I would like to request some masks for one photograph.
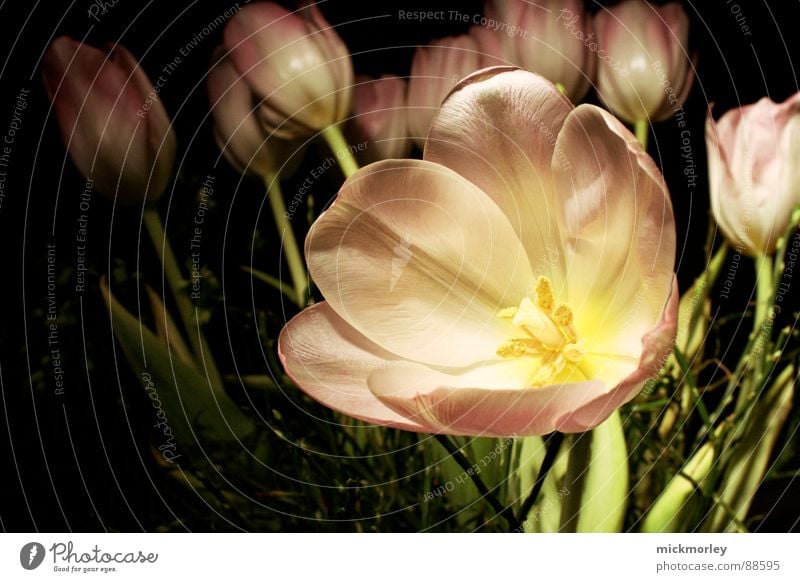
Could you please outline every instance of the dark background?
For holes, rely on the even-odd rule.
[[[3,296],[0,329],[0,531],[147,530],[169,524],[172,529],[206,529],[214,526],[187,521],[147,454],[147,426],[138,420],[146,403],[124,361],[116,361],[107,317],[98,293],[92,288],[79,297],[70,292],[69,271],[58,291],[59,312],[65,315],[60,330],[66,380],[65,395],[55,396],[48,372],[46,336],[45,244],[56,241],[61,268],[72,263],[77,202],[84,183],[67,158],[38,76],[41,54],[56,35],[68,34],[96,45],[118,40],[142,61],[152,78],[200,29],[234,4],[228,0],[196,2],[120,0],[95,22],[87,14],[91,1],[17,2],[0,3],[0,74],[3,90],[0,131],[7,128],[18,92],[24,88],[31,90],[21,129],[16,136],[0,216],[0,276]],[[685,108],[698,177],[695,189],[688,188],[681,158],[681,132],[672,120],[657,124],[649,146],[670,184],[679,228],[679,277],[684,289],[704,266],[707,214],[704,120],[709,102],[717,114],[737,105],[751,103],[766,95],[779,102],[798,90],[794,58],[800,55],[796,26],[800,16],[800,1],[706,0],[684,4],[691,19],[691,49],[697,56],[697,79]],[[253,231],[262,219],[259,186],[241,178],[218,160],[206,116],[208,107],[202,79],[212,50],[221,41],[221,28],[198,46],[171,77],[161,96],[179,134],[179,176],[174,190],[162,199],[169,233],[178,237],[192,202],[190,195],[206,168],[217,167],[216,233],[213,243],[229,257],[249,257]],[[482,2],[385,1],[377,3],[330,0],[321,6],[353,52],[356,72],[374,75],[390,72],[407,76],[414,47],[437,37],[464,32],[468,26],[446,21],[426,24],[398,21],[397,10],[457,9],[468,14],[482,11]],[[98,275],[118,268],[117,256],[130,265],[140,258],[142,272],[159,272],[147,243],[139,244],[139,218],[95,196],[91,206],[88,288],[95,286]],[[211,331],[226,335],[240,365],[256,373],[260,363],[249,318],[234,306],[249,303],[249,280],[236,269],[222,271],[220,251],[217,272],[224,274],[231,311],[227,322],[218,317],[211,322]],[[270,247],[269,223],[265,221],[266,251],[256,262],[269,271],[279,258]],[[790,526],[777,512],[763,527],[779,530]],[[733,8],[737,7],[753,35],[744,35]],[[221,367],[229,370],[231,353],[220,355]],[[276,311],[281,309],[277,296],[265,295]],[[786,511],[797,516],[797,502]],[[333,180],[326,195],[336,193]],[[753,286],[739,285],[745,295]],[[740,298],[730,299],[734,312]],[[586,2],[593,11],[599,4]]]

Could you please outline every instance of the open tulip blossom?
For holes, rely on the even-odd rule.
[[[0,347],[25,363],[0,361],[5,418],[11,443],[34,442],[34,455],[14,454],[21,463],[58,460],[50,480],[34,465],[6,473],[36,490],[16,507],[39,529],[63,522],[69,528],[268,531],[719,532],[797,529],[799,448],[797,275],[800,262],[800,95],[785,60],[795,18],[777,1],[764,18],[731,2],[691,4],[674,0],[490,0],[443,9],[435,3],[271,2],[193,3],[190,9],[162,0],[134,15],[113,2],[90,4],[90,18],[55,17],[37,4],[10,37],[12,52],[39,33],[48,36],[19,62],[44,82],[20,88],[0,139],[0,212],[4,231],[20,237],[20,273],[22,308],[5,317],[24,339],[0,336]],[[427,577],[455,578],[467,560],[439,560]],[[414,578],[417,562],[394,559],[396,578]],[[575,562],[587,576],[606,575],[592,556]],[[22,548],[22,568],[35,568],[30,552],[44,550],[34,541]],[[484,565],[495,578],[519,553]],[[16,414],[14,392],[42,411]],[[688,564],[658,555],[657,572]],[[2,529],[20,529],[1,506]],[[629,565],[626,546],[608,568]],[[350,561],[339,577],[359,574]]]
[[[669,196],[659,171],[629,131],[604,110],[588,105],[573,108],[552,84],[529,72],[499,68],[479,72],[463,81],[444,103],[426,141],[423,160],[386,161],[367,166],[346,181],[333,205],[319,217],[306,238],[306,252],[310,273],[325,299],[294,318],[280,335],[280,355],[287,372],[304,391],[327,406],[366,421],[422,432],[502,436],[588,431],[637,394],[671,349],[675,330],[677,294],[674,290],[675,228]]]

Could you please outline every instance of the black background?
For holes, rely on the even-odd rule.
[[[190,2],[121,0],[95,23],[87,14],[91,1],[17,2],[0,3],[0,74],[3,90],[0,131],[10,122],[16,94],[23,88],[31,89],[21,131],[17,134],[0,219],[0,279],[4,296],[0,316],[0,452],[0,531],[129,530],[149,529],[175,518],[161,498],[163,487],[142,454],[148,434],[134,422],[141,400],[129,397],[121,404],[111,335],[99,293],[89,291],[82,296],[88,350],[101,374],[93,374],[90,388],[82,361],[66,361],[67,389],[63,398],[40,386],[46,353],[46,333],[39,315],[45,306],[43,245],[55,239],[65,262],[71,258],[77,198],[84,184],[66,156],[40,82],[38,67],[42,53],[55,36],[68,34],[96,45],[118,40],[141,59],[147,71],[157,71],[204,26],[233,4],[227,0]],[[691,51],[697,55],[697,79],[685,108],[698,177],[696,188],[687,188],[681,156],[681,131],[672,120],[657,124],[649,150],[664,171],[671,189],[679,230],[679,278],[684,289],[703,268],[708,208],[703,124],[709,102],[718,115],[731,107],[756,101],[765,94],[780,102],[799,89],[794,59],[800,55],[796,26],[800,12],[798,0],[748,1],[705,0],[684,4],[691,19]],[[467,25],[445,21],[424,24],[397,20],[398,10],[457,9],[464,13],[480,13],[482,2],[381,1],[369,3],[329,0],[321,6],[354,54],[355,71],[374,75],[389,72],[407,76],[414,47],[445,35],[466,32]],[[179,135],[179,164],[196,172],[219,163],[206,118],[208,107],[202,79],[212,50],[221,41],[220,29],[187,57],[161,94]],[[90,260],[95,266],[92,282],[114,255],[134,259],[138,251],[138,220],[98,197],[92,202]],[[232,201],[222,194],[218,204],[234,204],[230,221],[238,227],[223,234],[230,254],[249,253],[250,236],[260,201],[247,198],[246,192]],[[218,191],[233,190],[240,184],[237,174],[220,167]],[[82,342],[79,323],[64,330],[63,342]],[[732,11],[738,7],[753,35],[745,37]],[[61,292],[58,299],[78,313],[80,299]],[[753,286],[745,272],[738,292],[745,300]],[[170,210],[173,220],[181,221],[181,199],[175,199]],[[142,249],[143,271],[152,268],[153,255]],[[118,372],[123,385],[132,383],[123,361]],[[237,294],[237,274],[231,274],[227,290]],[[776,514],[773,528],[780,530],[790,524]],[[190,184],[197,179],[188,169],[179,181]],[[598,3],[588,2],[590,10],[598,10]],[[788,513],[797,515],[796,501]],[[191,522],[180,527],[196,529]]]

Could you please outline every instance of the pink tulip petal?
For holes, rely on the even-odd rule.
[[[567,260],[569,299],[575,312],[579,330],[590,328],[596,336],[584,338],[604,345],[613,352],[637,356],[641,348],[637,340],[656,325],[671,291],[676,247],[676,233],[671,203],[663,178],[654,163],[629,131],[608,112],[591,105],[581,105],[569,115],[558,138],[556,155],[552,165],[557,189],[561,196],[561,214]]]
[[[607,389],[602,381],[590,381],[533,388],[498,388],[488,384],[494,383],[493,371],[484,369],[475,374],[445,374],[414,363],[400,363],[373,371],[367,379],[369,388],[381,401],[404,417],[411,419],[426,428],[426,432],[445,434],[498,437],[540,435],[556,430],[558,420],[574,410],[590,403],[604,394]]]
[[[408,139],[406,99],[407,85],[406,81],[394,75],[384,75],[378,79],[358,76],[354,94],[352,117],[348,126],[349,133],[353,135],[352,144],[366,142],[366,150],[358,153],[370,162],[384,159],[405,158],[410,152],[413,143]]]
[[[96,189],[125,203],[141,203],[143,199],[153,200],[161,194],[170,179],[175,153],[176,141],[169,119],[148,78],[134,57],[122,45],[101,50],[67,37],[60,37],[53,42],[46,53],[43,64],[43,80],[54,105],[63,138],[76,165],[83,175],[93,179]]]
[[[315,222],[306,241],[306,254],[311,275],[331,307],[362,334],[389,351],[412,360],[447,366],[463,366],[497,358],[496,349],[514,330],[510,323],[497,317],[499,309],[517,305],[532,290],[533,278],[525,251],[500,209],[472,183],[443,166],[420,160],[390,160],[366,166],[345,182],[334,204]]]
[[[418,47],[413,58],[409,80],[408,103],[411,110],[409,114],[409,135],[422,149],[432,122],[446,96],[459,81],[482,67],[482,59],[481,50],[476,39],[469,35],[460,35],[440,39],[427,46]]]
[[[349,107],[352,78],[352,64],[342,42],[313,6],[294,14],[271,2],[255,2],[242,8],[225,27],[224,42],[233,63],[257,95],[265,99],[264,119],[284,137],[321,130],[342,120]]]
[[[520,237],[537,275],[549,275],[558,289],[563,282],[563,267],[560,235],[556,221],[558,202],[553,186],[550,167],[557,135],[573,106],[550,82],[526,71],[496,68],[479,72],[467,78],[451,93],[433,122],[423,158],[451,168],[477,185],[501,208]]]
[[[707,118],[706,131],[712,211],[719,225],[739,251],[752,255],[774,252],[778,237],[783,234],[793,207],[800,202],[800,172],[792,161],[793,152],[800,150],[800,94],[796,94],[778,105],[766,97],[754,104],[734,109],[726,113],[715,123],[709,111]]]
[[[340,318],[326,302],[321,302],[306,309],[292,319],[281,331],[278,349],[280,359],[287,373],[298,387],[315,400],[332,409],[367,422],[412,431],[424,431],[423,427],[388,408],[369,391],[366,382],[367,376],[373,371],[393,364],[397,358],[366,339]]]

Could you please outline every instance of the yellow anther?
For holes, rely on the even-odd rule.
[[[547,314],[550,314],[553,308],[554,302],[554,296],[551,284],[548,278],[541,275],[537,280],[535,289],[536,301],[537,307]]]
[[[553,312],[552,318],[555,323],[561,327],[570,327],[573,323],[573,314],[571,310],[567,305],[563,304],[559,304]]]
[[[579,341],[573,343],[567,344],[563,351],[563,354],[566,359],[571,362],[576,362],[580,360],[585,354],[584,349],[584,342],[579,340]]]
[[[499,357],[509,359],[525,358],[530,360],[529,386],[540,386],[549,384],[555,381],[568,365],[577,365],[585,354],[584,343],[578,339],[572,310],[565,304],[556,304],[552,287],[548,278],[542,276],[537,279],[533,298],[527,297],[523,298],[518,306],[501,309],[497,317],[510,320],[520,333],[518,337],[504,341],[495,352]]]
[[[504,341],[497,350],[496,353],[499,357],[510,359],[523,357],[527,351],[527,347],[523,340],[515,339]]]
[[[497,315],[498,318],[507,319],[512,319],[516,315],[518,311],[518,307],[509,307],[501,310]]]

